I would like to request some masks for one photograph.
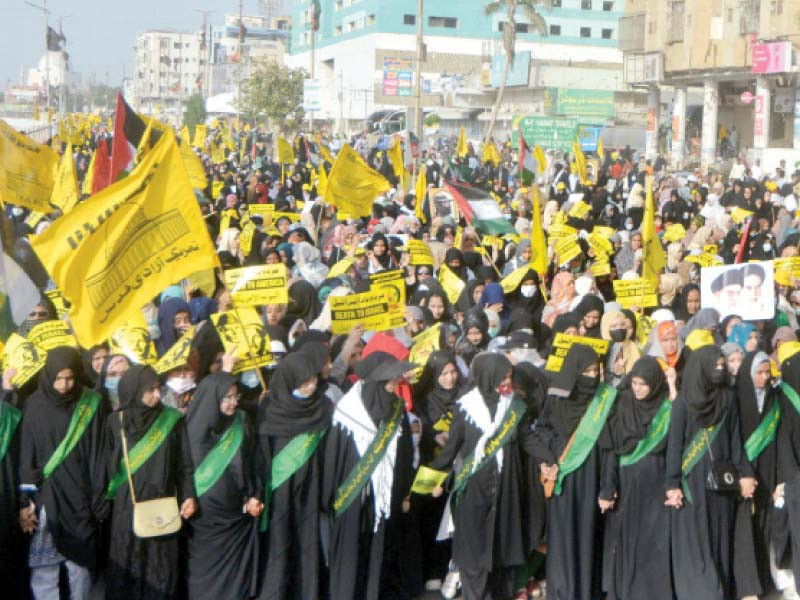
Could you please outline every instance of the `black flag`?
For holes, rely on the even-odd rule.
[[[46,39],[47,47],[48,51],[59,51],[63,49],[62,44],[66,42],[66,38],[61,33],[57,32],[51,27],[48,26]]]

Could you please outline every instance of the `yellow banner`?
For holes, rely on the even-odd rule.
[[[233,372],[237,373],[269,365],[274,362],[269,338],[258,314],[254,308],[248,307],[211,315],[211,319],[218,332],[226,352],[234,352],[239,359]]]
[[[370,291],[386,291],[390,305],[400,304],[404,308],[406,300],[406,287],[403,269],[394,269],[369,275],[370,285]]]
[[[32,328],[28,334],[27,339],[38,347],[48,352],[54,348],[60,346],[78,347],[78,343],[69,326],[66,322],[58,320],[52,320],[40,323]]]
[[[3,370],[16,369],[16,374],[11,378],[11,383],[17,387],[24,385],[44,366],[46,359],[46,351],[16,333],[12,333],[6,342],[2,355]]]
[[[173,133],[167,130],[137,168],[127,177],[113,184],[57,220],[42,234],[31,238],[32,247],[66,299],[72,303],[70,318],[78,339],[83,347],[90,347],[108,338],[113,331],[124,324],[159,291],[201,269],[213,269],[219,265],[215,248],[208,234],[204,220],[184,170]]]
[[[559,239],[559,240],[555,247],[555,251],[558,258],[558,264],[563,265],[580,256],[582,252],[577,240],[577,235],[572,235],[567,237]]]
[[[440,349],[441,323],[437,324],[426,329],[414,337],[412,346],[410,350],[409,361],[419,366],[414,371],[414,384],[418,381],[424,367],[430,355],[436,350]]]
[[[372,291],[340,297],[329,297],[332,320],[331,326],[333,335],[347,334],[356,326],[360,324],[368,331],[381,331],[393,329],[404,324],[404,305],[397,303],[391,303],[388,297],[389,293],[385,290]]]
[[[383,176],[368,166],[358,154],[349,145],[345,144],[340,151],[329,175],[327,188],[325,196],[325,202],[335,206],[344,212],[355,217],[371,216],[373,204],[376,198],[390,189],[390,184]]]
[[[529,270],[532,270],[530,263],[516,269],[508,275],[503,278],[500,283],[503,290],[507,295],[517,289],[522,282],[525,275]]]
[[[239,307],[275,304],[288,304],[288,293],[285,264],[267,264],[228,270],[224,272],[226,286],[229,290],[235,305]]]
[[[294,150],[289,142],[283,138],[279,137],[277,140],[278,152],[278,162],[282,164],[292,164],[295,160],[295,155]]]
[[[443,264],[440,268],[438,278],[451,304],[455,304],[465,286],[464,280],[462,280],[452,272],[446,264]]]
[[[223,181],[214,181],[212,184],[212,190],[213,200],[219,199],[220,194],[225,184]]]
[[[49,203],[54,183],[54,176],[59,160],[59,155],[49,147],[39,144],[15,130],[0,118],[0,195],[4,202],[14,204],[45,213],[51,212],[53,208]]]
[[[56,290],[45,291],[45,294],[52,302],[56,309],[59,319],[62,319],[67,316],[70,308],[60,291]]]
[[[207,130],[207,126],[204,124],[199,124],[195,126],[194,137],[191,143],[192,146],[198,148],[205,148],[206,144]]]
[[[753,212],[739,207],[734,207],[731,212],[731,219],[737,224],[743,223],[746,219],[754,214]]]
[[[263,218],[265,228],[280,218],[285,216],[290,219],[293,223],[300,221],[301,214],[295,213],[279,212],[275,211],[275,205],[271,204],[248,204],[248,215],[261,215]]]
[[[432,494],[435,489],[443,484],[449,473],[431,469],[423,465],[424,466],[420,466],[412,486],[411,491],[418,494],[427,495]]]
[[[404,249],[410,254],[410,260],[409,264],[412,266],[427,265],[434,266],[434,259],[430,247],[426,242],[419,240],[408,240]]]
[[[601,226],[595,226],[593,229],[593,233],[596,233],[601,236],[605,238],[610,239],[610,237],[616,233],[615,229],[611,227]]]
[[[774,269],[775,273],[784,272],[790,273],[793,278],[800,278],[800,256],[794,256],[796,257],[779,258],[774,260]]]
[[[720,266],[724,264],[724,262],[716,257],[716,255],[701,253],[703,254],[691,255],[684,258],[685,262],[695,263],[702,267]]]
[[[138,317],[133,319],[131,324],[124,325],[113,332],[109,341],[110,354],[122,354],[135,364],[155,365],[158,359],[156,349],[140,311]]]
[[[563,224],[558,224],[554,223],[549,226],[548,233],[550,239],[564,238],[573,235],[577,234],[577,230],[570,226]]]
[[[79,197],[75,168],[74,166],[72,146],[68,144],[60,160],[55,176],[54,185],[50,201],[51,205],[59,209],[64,214],[68,213],[77,204]]]
[[[606,256],[610,256],[614,251],[613,245],[609,239],[600,233],[593,231],[588,237],[588,242],[597,257]]]
[[[583,219],[588,213],[591,209],[591,205],[581,200],[575,203],[568,212],[568,216],[574,218],[579,219]]]
[[[607,354],[609,348],[610,342],[606,340],[576,336],[561,333],[557,333],[553,342],[551,355],[548,357],[545,369],[552,372],[556,372],[560,371],[563,361],[571,347],[576,344],[581,344],[591,347],[601,358]]]
[[[610,275],[610,264],[606,259],[601,261],[597,261],[591,265],[590,269],[592,273],[595,277],[605,276]]]
[[[158,374],[163,374],[173,370],[187,365],[190,353],[192,343],[196,330],[196,326],[192,326],[184,335],[180,337],[177,341],[156,363],[154,368]]]
[[[654,307],[659,306],[657,285],[655,281],[648,279],[639,278],[630,280],[614,280],[613,285],[616,296],[616,301],[624,308],[629,309],[633,307],[643,308],[650,307]]]
[[[181,135],[180,152],[182,161],[191,185],[195,189],[204,190],[207,186],[207,180],[204,168],[200,159],[193,149],[189,141],[188,128],[184,127]]]
[[[468,143],[465,129],[463,125],[462,125],[459,131],[459,137],[458,137],[456,150],[458,158],[463,158],[467,156],[468,152]]]

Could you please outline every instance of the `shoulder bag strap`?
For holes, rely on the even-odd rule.
[[[135,507],[136,504],[136,500],[134,488],[129,461],[126,438],[124,430],[123,413],[121,410],[119,413],[120,426],[120,430],[127,476],[129,484],[132,502]]]

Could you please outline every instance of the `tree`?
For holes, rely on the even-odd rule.
[[[302,69],[293,69],[280,65],[269,59],[263,58],[255,62],[252,68],[250,78],[243,84],[241,100],[239,108],[250,121],[262,115],[268,118],[273,129],[282,132],[292,131],[298,127],[305,115],[302,107],[303,95],[303,83],[307,73]]]
[[[550,0],[496,0],[488,3],[485,8],[486,15],[491,16],[495,14],[505,12],[506,19],[502,24],[503,45],[505,56],[505,61],[501,83],[498,90],[490,121],[486,133],[484,143],[488,143],[491,139],[508,78],[509,70],[514,61],[517,32],[517,23],[516,19],[518,12],[522,12],[534,30],[543,35],[547,35],[545,20],[537,10],[536,6],[543,6],[547,8],[551,6]]]
[[[185,108],[184,123],[188,128],[190,132],[193,132],[196,125],[204,122],[206,118],[205,101],[200,93],[197,91],[191,95],[185,103]]]

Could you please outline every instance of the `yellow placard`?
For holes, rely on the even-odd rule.
[[[232,373],[236,373],[269,365],[275,361],[271,351],[270,341],[259,315],[252,306],[211,315],[211,320],[218,332],[226,352],[234,352],[239,359]]]
[[[156,349],[149,332],[140,313],[138,322],[123,326],[114,331],[109,340],[110,354],[121,354],[125,356],[134,364],[155,365],[158,359]]]
[[[181,161],[173,132],[165,131],[156,145],[127,177],[114,183],[58,219],[42,234],[31,238],[32,247],[61,292],[71,303],[70,319],[81,346],[88,348],[106,339],[151,300],[155,291],[163,289],[199,270],[219,266],[217,255]]]
[[[600,235],[605,238],[610,240],[611,236],[615,234],[616,230],[614,228],[605,226],[595,226],[592,231],[592,232]]]
[[[333,265],[330,269],[328,273],[328,278],[334,278],[347,273],[354,264],[356,259],[349,257],[339,261]]]
[[[598,261],[592,264],[590,268],[591,271],[594,276],[597,277],[610,275],[610,263],[606,260]]]
[[[261,215],[264,220],[264,226],[268,226],[270,224],[275,222],[280,218],[284,216],[288,218],[293,222],[298,222],[301,216],[300,214],[275,211],[275,205],[271,204],[248,204],[248,215]]]
[[[699,266],[704,267],[718,266],[724,264],[723,261],[717,258],[716,255],[707,254],[706,252],[701,254],[690,255],[683,259],[687,262],[698,264]]]
[[[679,223],[668,226],[663,235],[663,240],[670,242],[680,242],[686,235],[685,229],[682,224]]]
[[[12,333],[7,340],[2,354],[3,370],[15,369],[16,373],[10,382],[15,386],[22,386],[27,382],[44,366],[47,352],[16,333]]]
[[[572,235],[559,240],[555,247],[555,251],[558,258],[558,264],[563,265],[580,256],[582,252],[577,240],[577,235]]]
[[[638,278],[630,280],[614,280],[613,285],[616,296],[616,301],[624,308],[628,309],[635,306],[641,308],[659,306],[657,284],[653,280]]]
[[[556,223],[552,223],[548,229],[548,235],[550,239],[564,238],[573,235],[577,234],[577,230],[570,226],[564,224]]]
[[[419,365],[414,371],[414,381],[411,383],[416,383],[421,375],[423,369],[430,355],[436,350],[440,349],[441,323],[437,324],[423,331],[414,337],[412,346],[410,350],[409,361],[415,364]]]
[[[581,200],[574,204],[568,212],[568,216],[574,218],[579,219],[583,219],[588,213],[591,209],[591,205]]]
[[[607,353],[609,348],[610,342],[606,340],[576,336],[561,333],[557,333],[554,339],[552,347],[552,352],[548,359],[545,367],[547,371],[556,372],[560,371],[563,361],[571,347],[576,344],[580,344],[588,346],[595,350],[599,357],[604,357]]]
[[[588,242],[592,249],[593,249],[596,256],[610,256],[614,251],[613,245],[609,239],[596,231],[593,231],[588,237]]]
[[[275,304],[288,304],[287,273],[284,264],[265,264],[224,271],[225,283],[231,294],[235,305],[239,307]]]
[[[408,240],[404,249],[410,254],[410,260],[409,264],[413,266],[426,265],[434,265],[435,263],[432,252],[429,245],[425,242],[420,240]]]
[[[58,320],[52,320],[40,323],[33,327],[28,334],[27,339],[40,348],[48,352],[54,348],[61,346],[78,347],[78,343],[69,326],[66,322]]]
[[[168,351],[159,358],[154,368],[158,374],[163,374],[180,367],[187,365],[192,343],[196,330],[196,326],[192,326]]]
[[[404,308],[406,300],[406,286],[404,276],[404,271],[401,269],[394,269],[369,275],[370,285],[370,291],[386,291],[388,299],[391,305],[399,304]]]
[[[740,207],[734,207],[731,212],[731,219],[737,224],[743,223],[746,219],[754,214],[752,211],[749,211]]]
[[[704,253],[705,253],[713,255],[717,255],[719,251],[718,252],[718,248],[717,244],[707,244],[703,246],[703,248]]]
[[[225,184],[223,181],[213,181],[212,184],[212,192],[213,200],[215,201],[220,198],[220,194]]]
[[[59,155],[49,147],[38,143],[17,131],[0,118],[0,195],[4,202],[14,204],[44,213],[52,212],[53,206],[49,203],[54,184],[54,176],[59,160]]]
[[[383,289],[376,291],[372,291],[340,297],[329,297],[332,319],[331,326],[333,335],[348,334],[356,325],[363,325],[366,331],[384,331],[401,326],[405,323],[404,314],[404,308],[402,304],[389,302],[389,290]]]
[[[424,466],[420,466],[412,486],[411,491],[418,494],[427,495],[431,495],[436,488],[441,486],[448,477],[448,472],[438,471]]]

